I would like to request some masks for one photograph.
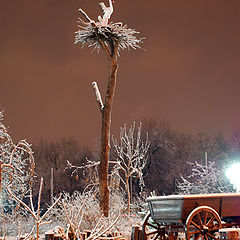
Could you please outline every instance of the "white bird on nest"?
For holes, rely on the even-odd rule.
[[[101,8],[103,13],[103,17],[99,16],[98,15],[99,25],[104,27],[108,25],[110,18],[113,12],[113,6],[114,0],[109,0],[109,7],[106,7],[104,3],[102,2],[99,3],[99,4]]]

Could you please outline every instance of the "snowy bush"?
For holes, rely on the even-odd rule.
[[[207,165],[203,165],[196,162],[194,163],[196,164],[190,163],[188,163],[192,165],[191,174],[185,178],[181,176],[181,181],[177,183],[178,191],[181,194],[190,194],[211,193],[233,192],[235,192],[235,191],[232,185],[226,178],[224,174],[217,169],[214,162],[209,161]]]
[[[79,231],[89,230],[95,232],[101,228],[102,230],[107,229],[110,225],[114,224],[108,232],[121,232],[123,235],[130,236],[131,232],[131,228],[132,224],[140,223],[140,220],[135,213],[129,216],[125,214],[123,210],[126,209],[126,203],[122,193],[118,191],[111,192],[110,197],[110,208],[109,217],[103,217],[102,212],[99,206],[98,194],[96,190],[92,190],[81,193],[79,192],[75,192],[71,195],[68,193],[63,193],[62,200],[57,207],[55,207],[53,214],[57,222],[66,229],[72,225],[73,228],[79,226]],[[71,224],[70,225],[69,220],[71,220]],[[76,233],[78,231],[75,229]],[[113,223],[116,221],[116,224]]]
[[[65,191],[62,196],[62,200],[57,207],[54,208],[53,213],[53,214],[58,222],[66,226],[68,225],[68,220],[66,216],[66,212],[69,218],[78,218],[79,221],[81,217],[82,219],[82,213],[80,212],[83,212],[84,217],[82,222],[81,223],[81,228],[82,230],[87,229],[91,229],[96,223],[97,219],[97,215],[98,215],[100,211],[99,209],[99,205],[95,195],[95,192],[93,191],[82,193],[76,191],[71,195]],[[78,214],[79,212],[79,216],[73,216]]]

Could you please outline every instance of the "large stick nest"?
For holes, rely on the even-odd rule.
[[[138,39],[135,35],[140,33],[138,32],[133,29],[127,27],[127,25],[122,25],[122,23],[110,23],[106,26],[98,26],[97,24],[89,23],[84,22],[82,19],[78,19],[80,20],[81,25],[79,25],[79,29],[76,33],[75,40],[75,44],[80,43],[81,43],[83,47],[86,45],[89,47],[93,47],[95,51],[96,50],[99,51],[101,46],[100,41],[98,40],[103,40],[101,41],[108,45],[113,41],[119,41],[119,48],[123,50],[132,48],[135,49],[140,48],[140,43],[142,43],[143,38]]]

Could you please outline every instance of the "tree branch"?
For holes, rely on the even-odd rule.
[[[116,221],[113,221],[111,225],[108,227],[102,232],[93,238],[93,240],[94,240],[100,237],[110,229],[114,226],[119,219],[121,214],[119,214],[119,216],[114,220]]]
[[[96,82],[92,82],[92,86],[94,90],[97,102],[98,102],[100,109],[100,111],[102,111],[104,107],[103,100],[102,102],[101,94],[98,88],[98,86]]]
[[[109,50],[106,45],[99,36],[97,26],[95,29],[95,33],[98,41],[102,48],[106,54],[109,60],[110,58],[111,60],[111,55]]]
[[[38,201],[37,214],[37,218],[39,221],[40,217],[40,207],[41,197],[43,186],[43,177],[41,177],[40,184],[39,192]]]
[[[82,14],[86,19],[89,23],[90,23],[94,22],[95,24],[94,20],[93,20],[87,15],[85,11],[84,12],[81,8],[77,10],[82,13]]]
[[[61,193],[59,197],[50,207],[50,208],[47,209],[47,210],[41,218],[40,221],[40,224],[45,217],[53,208],[60,200],[61,198]]]
[[[6,188],[7,190],[12,197],[26,208],[30,213],[36,221],[38,220],[34,213],[32,211],[24,202],[19,199],[14,195],[13,194],[7,186]]]

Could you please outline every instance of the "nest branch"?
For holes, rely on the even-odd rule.
[[[89,23],[95,23],[94,20],[93,20],[87,15],[85,11],[84,12],[81,8],[78,10],[81,14],[82,12],[82,14],[86,19]]]

